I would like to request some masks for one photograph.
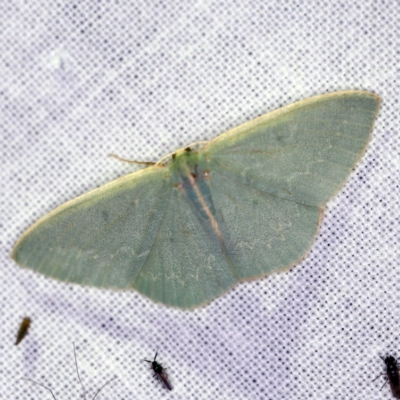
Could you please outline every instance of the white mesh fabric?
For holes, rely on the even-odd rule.
[[[0,239],[1,250],[0,399],[52,399],[48,390],[19,378],[26,377],[52,388],[57,399],[77,399],[82,393],[75,370],[72,342],[76,342],[79,371],[91,400],[98,388],[115,375],[119,377],[103,389],[97,399],[293,399],[390,399],[390,387],[380,388],[385,378],[371,381],[384,370],[380,355],[400,356],[399,153],[400,6],[398,1],[238,1],[234,2],[184,1],[145,2],[139,1],[4,1],[0,5],[0,74],[1,142]],[[228,129],[274,109],[311,96],[346,89],[361,89],[376,92],[383,100],[369,148],[342,191],[328,203],[320,232],[308,256],[290,271],[240,285],[207,306],[188,313],[155,304],[135,292],[116,292],[60,283],[20,268],[8,256],[19,235],[40,217],[62,203],[135,169],[106,156],[111,152],[127,158],[154,161],[177,148],[199,140],[207,140]],[[154,380],[143,358],[152,359],[157,349],[174,388],[170,393]],[[13,346],[18,327],[24,315],[32,318],[30,333],[18,347]]]

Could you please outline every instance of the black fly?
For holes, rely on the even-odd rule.
[[[153,377],[154,377],[161,382],[164,387],[168,390],[172,390],[172,387],[168,379],[168,376],[166,372],[165,373],[166,368],[163,368],[161,364],[156,361],[156,359],[158,352],[156,352],[155,356],[153,361],[148,360],[144,359],[143,361],[145,361],[151,364],[151,368],[154,372]]]
[[[380,356],[385,363],[386,367],[386,374],[382,373],[378,377],[373,380],[375,380],[382,375],[386,375],[386,379],[384,384],[381,389],[384,387],[389,380],[389,382],[392,393],[395,398],[400,399],[400,386],[399,367],[396,359],[392,356],[388,356],[384,358]]]

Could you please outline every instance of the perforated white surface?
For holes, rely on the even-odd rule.
[[[389,386],[379,390],[385,378],[371,382],[384,368],[379,355],[390,353],[400,357],[399,160],[400,5],[398,1],[238,1],[234,2],[186,1],[143,2],[131,1],[0,1],[0,59],[1,155],[0,234],[1,242],[0,399],[52,399],[50,391],[19,378],[27,377],[52,388],[57,399],[79,399],[82,393],[75,371],[72,342],[76,344],[79,369],[90,400],[103,383],[116,374],[119,379],[106,386],[96,399],[348,399],[391,399]],[[19,268],[9,258],[10,250],[21,233],[40,217],[64,202],[135,169],[106,156],[112,152],[127,158],[154,161],[166,153],[197,140],[205,140],[268,111],[314,95],[348,89],[362,89],[376,92],[383,100],[371,142],[364,157],[340,193],[328,203],[320,232],[307,258],[288,272],[240,285],[207,306],[188,313],[153,303],[135,292],[114,292],[60,283]],[[170,393],[154,380],[143,358],[151,359],[158,348],[160,362],[167,367],[174,389]],[[18,326],[24,315],[33,318],[30,333],[18,347],[13,346]]]

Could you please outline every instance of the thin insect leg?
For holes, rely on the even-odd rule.
[[[385,382],[381,388],[380,390],[382,390],[382,389],[386,384],[388,382],[389,378],[387,378]]]
[[[76,370],[77,372],[78,378],[83,390],[84,398],[86,400],[86,391],[84,386],[82,382],[80,377],[77,363],[76,352],[74,342],[73,344],[74,354]]]
[[[382,373],[378,375],[372,382],[373,382],[381,376],[386,374]]]
[[[23,380],[30,381],[36,384],[41,386],[46,389],[49,390],[52,395],[53,399],[56,400],[57,400],[54,395],[54,394],[51,389],[42,384],[28,378],[23,378]]]
[[[158,355],[158,351],[157,349],[154,359],[154,361],[156,361],[157,353]]]
[[[103,388],[108,384],[115,379],[117,378],[115,377],[113,377],[113,378],[106,382],[96,393],[92,400],[95,400],[96,397]]]

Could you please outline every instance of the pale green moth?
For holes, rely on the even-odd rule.
[[[18,264],[59,280],[104,288],[134,289],[155,301],[171,306],[187,309],[202,305],[221,295],[238,282],[258,278],[291,266],[300,260],[311,246],[320,222],[324,205],[339,189],[363,153],[368,143],[380,102],[379,96],[363,91],[345,91],[310,98],[262,116],[220,135],[208,142],[181,149],[154,165],[120,178],[60,206],[38,221],[23,234],[10,254]]]

